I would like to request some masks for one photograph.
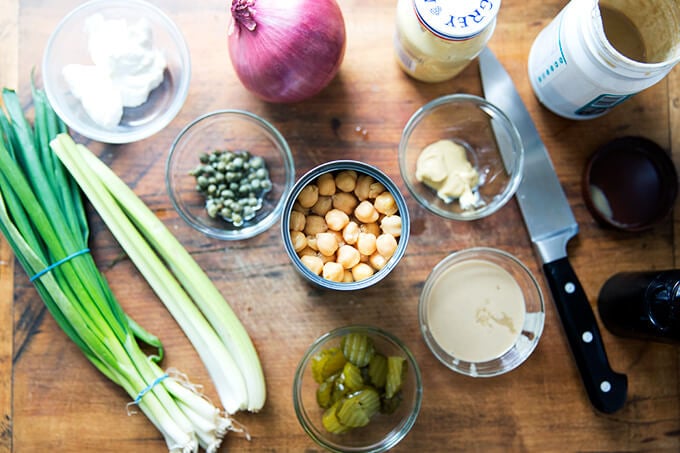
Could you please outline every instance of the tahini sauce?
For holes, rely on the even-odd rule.
[[[471,260],[453,265],[443,273],[433,286],[428,297],[428,311],[429,329],[434,339],[446,352],[459,359],[469,362],[484,362],[500,357],[514,345],[520,336],[525,316],[525,303],[521,288],[515,279],[504,269],[498,265],[484,260]]]

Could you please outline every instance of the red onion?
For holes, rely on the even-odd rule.
[[[229,31],[229,50],[232,63],[240,80],[247,89],[269,102],[297,102],[315,95],[328,85],[338,72],[345,51],[346,37],[344,20],[340,9],[335,0],[232,0],[232,21]]]

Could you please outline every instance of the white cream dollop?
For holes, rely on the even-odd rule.
[[[129,23],[124,19],[106,19],[100,14],[95,14],[86,19],[85,30],[88,36],[88,51],[94,65],[71,64],[64,67],[62,73],[73,95],[80,100],[87,114],[98,124],[106,128],[111,128],[120,123],[124,107],[137,107],[146,102],[151,91],[162,83],[167,62],[163,54],[159,49],[154,48],[152,32],[148,21],[143,18],[133,23]]]

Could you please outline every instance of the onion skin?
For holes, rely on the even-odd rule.
[[[345,22],[336,0],[232,0],[232,21],[229,32],[229,52],[233,67],[242,84],[250,91],[266,101],[276,103],[290,103],[302,101],[317,94],[329,84],[338,72],[344,56],[346,44]]]

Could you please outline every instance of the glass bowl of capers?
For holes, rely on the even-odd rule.
[[[406,436],[416,421],[422,403],[422,383],[420,371],[415,358],[403,342],[392,334],[379,328],[362,325],[354,325],[336,329],[319,337],[305,353],[296,370],[293,387],[293,401],[296,415],[302,427],[312,440],[325,449],[338,452],[382,452],[391,449]]]
[[[264,119],[248,111],[236,110],[219,110],[200,116],[185,127],[173,141],[166,164],[166,184],[172,204],[183,220],[199,231],[211,237],[226,240],[240,240],[250,238],[265,231],[278,220],[282,212],[285,199],[294,184],[295,170],[291,151],[285,139],[275,127]]]

